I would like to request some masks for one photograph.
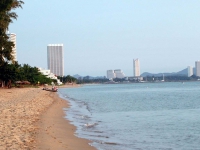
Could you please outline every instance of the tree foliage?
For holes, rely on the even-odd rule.
[[[13,10],[19,7],[23,8],[22,7],[22,4],[25,2],[18,0],[1,0],[0,3],[0,65],[4,65],[4,62],[9,61],[13,61],[12,50],[12,49],[14,46],[13,42],[9,41],[9,38],[7,34],[6,33],[7,28],[8,30],[9,24],[13,22],[13,19],[17,19],[17,17],[18,17],[16,13],[11,10]]]
[[[49,78],[48,78],[40,72],[39,71],[37,67],[32,67],[27,64],[21,65],[17,64],[19,63],[11,64],[10,64],[6,62],[4,64],[0,66],[0,79],[2,84],[2,81],[5,82],[6,86],[9,81],[12,81],[10,82],[15,83],[17,81],[28,81],[32,84],[34,85],[39,83],[42,84],[51,84],[52,81],[56,82],[55,81]]]
[[[62,80],[60,81],[63,82],[64,84],[67,83],[72,83],[76,82],[77,79],[69,75],[65,76],[62,76],[64,77],[58,76],[58,79]]]

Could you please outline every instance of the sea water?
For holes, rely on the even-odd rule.
[[[77,127],[76,136],[88,139],[92,141],[92,146],[96,147],[99,150],[200,150],[200,82],[163,82],[161,83],[146,83],[124,84],[111,84],[91,85],[87,85],[77,88],[71,88],[59,89],[60,96],[70,101],[71,107],[66,110],[66,118]]]

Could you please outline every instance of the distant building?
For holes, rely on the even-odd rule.
[[[40,71],[43,75],[47,76],[51,74],[50,70],[43,69],[41,68],[37,68],[39,69],[39,73]]]
[[[61,79],[58,79],[56,75],[50,72],[50,70],[42,69],[43,68],[38,68],[39,72],[40,72],[47,77],[51,79],[57,80],[57,84],[60,85],[63,83],[59,80]]]
[[[193,67],[192,66],[188,66],[187,70],[188,68],[188,77],[191,77],[193,74]]]
[[[107,77],[108,79],[112,79],[116,78],[116,76],[113,70],[107,70]]]
[[[107,77],[108,79],[121,78],[125,78],[125,75],[121,69],[115,69],[117,70],[112,71],[114,70],[107,70]]]
[[[200,78],[200,61],[196,61],[195,63],[196,75],[197,76],[199,76]]]
[[[114,70],[114,72],[116,76],[116,78],[121,78],[119,79],[124,78],[125,78],[125,74],[123,73],[121,69],[116,69],[118,70]]]
[[[133,81],[131,80],[138,81],[142,81],[143,79],[144,78],[139,76],[137,77],[128,77],[128,80],[130,80]]]
[[[64,55],[63,44],[49,44],[47,47],[47,56],[48,70],[49,68],[51,72],[58,76],[64,76]]]
[[[139,77],[140,75],[140,66],[139,59],[135,59],[134,61],[133,59],[133,76],[135,77]]]
[[[16,34],[12,33],[10,33],[8,32],[7,34],[9,38],[9,41],[13,42],[14,46],[12,49],[13,60],[16,61],[17,61],[17,57],[16,44]]]

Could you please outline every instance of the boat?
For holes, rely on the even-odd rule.
[[[43,90],[49,91],[56,92],[58,91],[58,87],[54,86],[51,87],[53,88],[48,88],[48,85],[46,83],[43,88]]]
[[[53,87],[52,90],[53,92],[57,92],[58,90],[58,88],[57,87]]]

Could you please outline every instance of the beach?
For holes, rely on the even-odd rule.
[[[61,99],[56,92],[53,92],[42,90],[42,86],[41,88],[20,88],[4,89],[0,89],[0,95],[1,93],[0,102],[0,115],[1,119],[0,126],[0,149],[34,149],[45,150],[47,149],[52,150],[56,149],[63,150],[94,150],[95,148],[89,145],[90,141],[76,137],[75,134],[76,129],[69,121],[64,118],[65,114],[63,108],[70,107],[66,100]]]

